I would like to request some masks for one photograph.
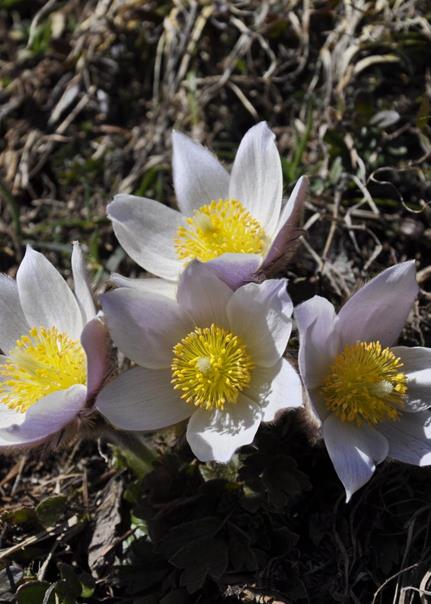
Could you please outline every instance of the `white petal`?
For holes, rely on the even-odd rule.
[[[28,332],[30,328],[26,320],[22,310],[18,294],[18,289],[15,281],[5,275],[0,274],[0,350],[6,353],[15,346],[17,340],[23,335]]]
[[[25,415],[24,421],[20,424],[14,424],[6,428],[0,429],[0,448],[15,447],[22,447],[39,444],[63,428],[74,419],[85,404],[87,392],[86,387],[82,385],[76,385],[66,390],[55,392],[40,400],[29,408]]]
[[[308,400],[308,411],[310,411],[313,416],[316,423],[320,425],[331,413],[326,406],[322,395],[319,388],[307,390]]]
[[[101,296],[101,302],[111,336],[117,347],[133,361],[148,368],[159,369],[170,367],[173,346],[194,329],[192,321],[179,307],[177,303],[163,296],[155,294],[138,291],[132,288],[120,288]]]
[[[189,417],[193,413],[194,407],[185,403],[171,385],[171,370],[146,369],[139,366],[124,373],[102,389],[96,400],[96,407],[113,425],[121,429],[134,431],[155,430],[175,424]]]
[[[289,243],[295,240],[299,235],[298,225],[302,209],[309,189],[307,177],[302,176],[296,184],[288,200],[281,213],[274,239],[262,264],[262,268],[266,267],[288,252]]]
[[[249,388],[245,391],[245,395],[260,405],[263,410],[263,414],[262,421],[266,422],[273,421],[277,413],[283,410],[295,408],[303,406],[302,385],[298,374],[295,370],[285,359],[281,359],[275,366],[270,368],[256,367],[252,373],[252,381]]]
[[[17,285],[22,308],[30,326],[57,327],[59,331],[67,334],[74,339],[79,339],[83,326],[81,311],[71,290],[60,274],[48,260],[40,253],[27,246],[26,253],[17,273]]]
[[[76,240],[73,244],[72,260],[71,260],[75,294],[82,313],[84,325],[96,316],[96,311],[92,293],[89,283],[88,275],[83,255],[79,244]]]
[[[21,424],[25,419],[25,414],[16,411],[3,404],[0,401],[0,429],[8,427],[14,424]]]
[[[239,447],[250,444],[253,440],[261,421],[262,413],[259,407],[244,396],[240,396],[237,403],[225,406],[225,410],[207,411],[200,409],[194,412],[189,421],[187,431],[187,440],[193,452],[198,459],[203,462],[214,461],[221,463],[227,463]]]
[[[319,296],[315,296],[309,300],[295,307],[294,313],[300,335],[299,366],[301,375],[308,390],[320,386],[328,368],[333,359],[339,351],[336,311],[332,304],[324,298]]]
[[[115,197],[113,202],[108,205],[108,215],[111,220],[116,237],[124,249],[134,261],[143,268],[156,275],[169,280],[176,281],[184,265],[177,258],[174,243],[178,228],[183,224],[184,220],[180,213],[158,202],[145,198],[122,194]]]
[[[229,325],[226,314],[226,308],[229,301],[233,294],[232,290],[222,281],[218,278],[215,272],[199,261],[193,261],[184,271],[181,276],[178,284],[177,297],[178,303],[183,311],[187,312],[192,318],[196,325],[200,327],[205,327],[209,326],[213,323],[220,327],[228,328]]]
[[[374,341],[379,340],[383,346],[392,346],[398,338],[417,295],[418,290],[414,260],[396,265],[385,270],[370,281],[350,298],[340,311],[338,316],[339,320],[340,336],[344,345],[352,344],[358,341]]]
[[[407,392],[408,400],[406,401],[405,412],[411,412],[421,411],[431,407],[431,349],[422,347],[408,347],[401,346],[392,348],[392,352],[403,361],[403,365],[402,371],[406,374],[408,382],[407,385]]]
[[[229,175],[214,155],[210,151],[183,134],[174,131],[172,135],[173,155],[173,173],[175,190],[180,209],[186,215],[190,215],[197,209],[213,200],[224,199],[228,198]]]
[[[375,465],[382,462],[388,456],[388,441],[377,430],[367,425],[359,427],[352,423],[342,422],[334,415],[330,415],[323,424],[323,435],[328,452],[335,469],[346,490],[346,503],[350,500],[351,496],[369,480],[375,471]]]
[[[409,464],[420,466],[431,465],[431,414],[427,411],[422,412],[403,414],[401,418],[397,421],[382,423],[378,425],[378,429],[387,439],[389,443],[389,457]]]
[[[291,317],[292,311],[292,303],[286,289],[287,279],[271,279],[260,284],[250,283],[236,290],[228,303],[227,312],[232,332],[244,341],[255,364],[265,367],[271,367],[277,363],[285,351],[291,331],[292,325]]]
[[[150,277],[146,278],[128,278],[114,272],[109,279],[116,287],[126,287],[135,288],[140,291],[159,294],[167,297],[176,301],[177,287],[177,283],[175,282],[167,281],[164,279]]]
[[[279,219],[281,207],[283,181],[280,157],[274,141],[275,137],[265,122],[261,122],[246,132],[241,142],[236,155],[232,170],[229,188],[229,198],[236,199],[240,201],[260,223],[268,235],[272,236],[276,229]]]
[[[221,280],[229,286],[233,291],[249,282],[254,281],[258,270],[262,261],[262,257],[258,255],[254,254],[226,253],[212,260],[206,262],[206,266],[211,268]]]

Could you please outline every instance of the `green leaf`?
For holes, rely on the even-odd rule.
[[[45,526],[52,526],[61,520],[65,513],[67,500],[65,496],[60,495],[56,496],[50,497],[41,502],[36,508],[36,512],[40,522]]]
[[[17,600],[17,604],[55,604],[55,597],[52,589],[47,595],[48,599],[44,603],[45,595],[52,586],[48,582],[42,581],[30,581],[25,583],[18,588],[16,596]]]

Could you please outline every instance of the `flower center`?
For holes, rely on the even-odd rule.
[[[359,342],[345,348],[336,358],[330,367],[321,389],[327,408],[338,416],[344,422],[355,422],[358,426],[364,423],[375,424],[384,421],[399,419],[400,413],[404,405],[405,396],[407,389],[407,379],[405,374],[399,371],[403,366],[401,359],[395,356],[389,348],[382,348],[380,342]]]
[[[186,402],[207,410],[218,409],[223,409],[226,403],[237,403],[238,395],[250,384],[251,374],[254,364],[245,346],[238,337],[224,329],[213,324],[208,328],[197,328],[173,347],[174,356],[171,367],[172,371],[172,384],[174,389],[182,391],[181,396]]]
[[[0,366],[0,399],[1,403],[20,412],[24,412],[40,399],[56,391],[67,389],[73,385],[86,383],[86,356],[84,350],[79,341],[73,340],[67,335],[56,328],[35,327],[17,341],[15,346],[10,352],[5,363]]]
[[[182,226],[178,228],[175,246],[178,258],[189,261],[196,259],[205,262],[215,258],[225,253],[251,253],[263,255],[267,245],[267,238],[264,230],[259,223],[244,207],[239,201],[233,199],[225,200],[214,200],[195,211],[192,217],[187,218],[187,226]]]

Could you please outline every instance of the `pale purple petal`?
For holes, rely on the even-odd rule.
[[[55,392],[38,401],[27,410],[24,421],[20,424],[13,424],[6,428],[0,429],[0,448],[21,447],[39,444],[62,429],[75,418],[85,404],[87,392],[85,385],[77,384],[66,390]]]
[[[358,341],[380,341],[383,346],[392,346],[397,340],[415,300],[418,292],[414,260],[390,267],[379,274],[353,295],[341,309],[338,316],[339,320],[340,334],[344,345],[352,344]]]
[[[135,288],[140,291],[159,294],[167,297],[176,301],[177,287],[177,283],[158,278],[151,277],[145,278],[129,278],[113,272],[109,280],[117,287],[126,287]]]
[[[252,373],[252,381],[250,385],[244,393],[248,397],[260,405],[263,411],[262,421],[273,421],[278,412],[288,409],[297,408],[303,405],[302,385],[298,374],[292,366],[285,359],[281,359],[275,366],[269,368],[263,367],[256,367]]]
[[[9,427],[13,424],[21,424],[25,419],[25,414],[16,411],[3,404],[0,401],[0,429]]]
[[[403,361],[403,366],[401,370],[407,375],[407,399],[405,407],[405,412],[415,412],[422,411],[431,407],[431,349],[422,347],[408,347],[401,346],[392,348],[392,352]]]
[[[327,408],[325,404],[324,399],[321,393],[320,389],[316,388],[307,390],[308,400],[309,405],[308,408],[314,418],[315,421],[319,424],[325,420],[329,416],[331,412]]]
[[[110,363],[109,357],[111,348],[109,334],[106,326],[101,318],[97,317],[87,323],[81,336],[81,342],[87,357],[87,398],[90,399],[96,394],[108,372]]]
[[[431,464],[431,415],[429,411],[423,411],[423,412],[403,414],[401,418],[397,421],[380,423],[378,429],[387,439],[389,443],[389,457],[409,464],[420,466],[426,466]]]
[[[227,329],[229,325],[226,315],[226,307],[233,294],[232,290],[222,281],[216,276],[215,272],[199,261],[193,261],[183,272],[178,284],[177,297],[178,303],[183,311],[187,312],[192,318],[196,325],[200,327],[207,327],[213,324]]]
[[[71,261],[74,284],[74,292],[81,310],[84,324],[94,318],[96,314],[96,311],[85,262],[79,243],[76,240],[73,244],[73,248]]]
[[[294,313],[300,336],[299,363],[300,372],[306,386],[310,389],[320,386],[332,361],[339,351],[336,313],[332,304],[324,298],[319,296],[315,296],[309,300],[295,307]]]
[[[244,286],[235,291],[228,304],[227,313],[232,332],[243,340],[255,364],[265,367],[270,367],[276,364],[282,356],[286,348],[292,328],[292,303],[286,289],[287,279],[271,279],[259,284],[251,283]]]
[[[241,142],[235,158],[232,170],[229,188],[229,198],[239,200],[259,222],[270,237],[274,234],[280,217],[283,183],[281,161],[275,142],[275,137],[265,122],[261,122],[247,131]]]
[[[185,222],[180,213],[160,203],[150,199],[124,194],[120,194],[115,197],[113,202],[108,205],[107,211],[112,223],[115,234],[122,247],[137,264],[156,275],[172,281],[176,281],[184,265],[177,258],[174,243],[178,229]]]
[[[207,411],[200,409],[194,412],[189,421],[187,429],[187,440],[195,456],[202,462],[213,461],[227,464],[237,449],[252,442],[260,424],[262,416],[262,411],[256,404],[244,396],[240,395],[238,402],[225,406],[224,410]]]
[[[236,290],[243,285],[254,280],[262,260],[261,256],[254,254],[227,253],[207,262],[206,266],[210,267],[222,281],[228,285],[232,290]]]
[[[111,336],[115,344],[125,355],[138,364],[153,369],[160,369],[170,367],[173,347],[194,328],[192,321],[179,307],[177,303],[163,296],[155,294],[140,292],[132,288],[120,288],[101,296],[101,302]]]
[[[262,268],[265,268],[282,256],[288,251],[289,242],[297,238],[299,234],[298,227],[301,212],[309,189],[307,177],[302,176],[296,184],[288,200],[281,213],[275,236],[263,262]]]
[[[213,200],[224,199],[228,198],[229,176],[227,172],[212,153],[200,144],[195,142],[185,135],[174,131],[172,135],[173,155],[173,169],[174,185],[179,207],[185,215],[190,215],[201,206]]]
[[[360,488],[367,483],[374,473],[376,464],[380,463],[387,457],[389,448],[387,439],[375,429],[369,425],[357,426],[353,423],[343,422],[334,415],[330,415],[325,421],[322,428],[324,440],[330,457],[338,476],[345,487],[346,493],[346,503],[350,500],[351,496]]]
[[[79,338],[83,328],[83,322],[81,312],[74,295],[64,279],[51,263],[40,253],[27,246],[26,252],[17,272],[17,282],[20,302],[28,323],[32,326],[55,327],[61,332],[65,333],[75,340]]]
[[[155,430],[175,424],[188,418],[194,412],[194,407],[184,402],[171,384],[171,371],[166,369],[158,370],[136,367],[122,374],[102,389],[96,400],[96,408],[116,427],[125,430],[138,431]]]
[[[6,275],[0,274],[0,350],[6,353],[15,346],[16,342],[20,337],[28,332],[30,328],[22,311],[18,293],[17,283]]]

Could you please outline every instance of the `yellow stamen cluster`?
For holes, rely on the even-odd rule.
[[[360,426],[364,423],[375,425],[383,421],[398,420],[403,407],[407,388],[407,379],[405,374],[399,371],[403,366],[401,359],[395,356],[389,348],[382,348],[380,342],[359,342],[345,348],[336,358],[331,366],[321,389],[327,408],[338,416],[342,421],[355,423]]]
[[[187,219],[187,226],[179,227],[175,244],[178,259],[189,261],[196,259],[205,262],[215,258],[225,253],[246,253],[263,254],[267,246],[267,238],[264,230],[259,223],[244,207],[239,201],[233,199],[225,200],[221,199],[212,201],[196,210],[192,217]]]
[[[40,399],[56,391],[67,389],[73,385],[86,383],[86,355],[79,341],[72,340],[69,336],[55,328],[33,327],[28,334],[21,337],[9,354],[5,363],[0,366],[0,399],[1,403],[20,412],[24,412]]]
[[[239,394],[250,384],[251,374],[254,364],[243,342],[235,335],[213,324],[208,328],[197,328],[180,341],[173,349],[174,354],[172,364],[172,384],[174,389],[182,391],[181,398],[189,403],[207,410],[218,409],[223,409],[226,403],[230,404],[237,402]]]

